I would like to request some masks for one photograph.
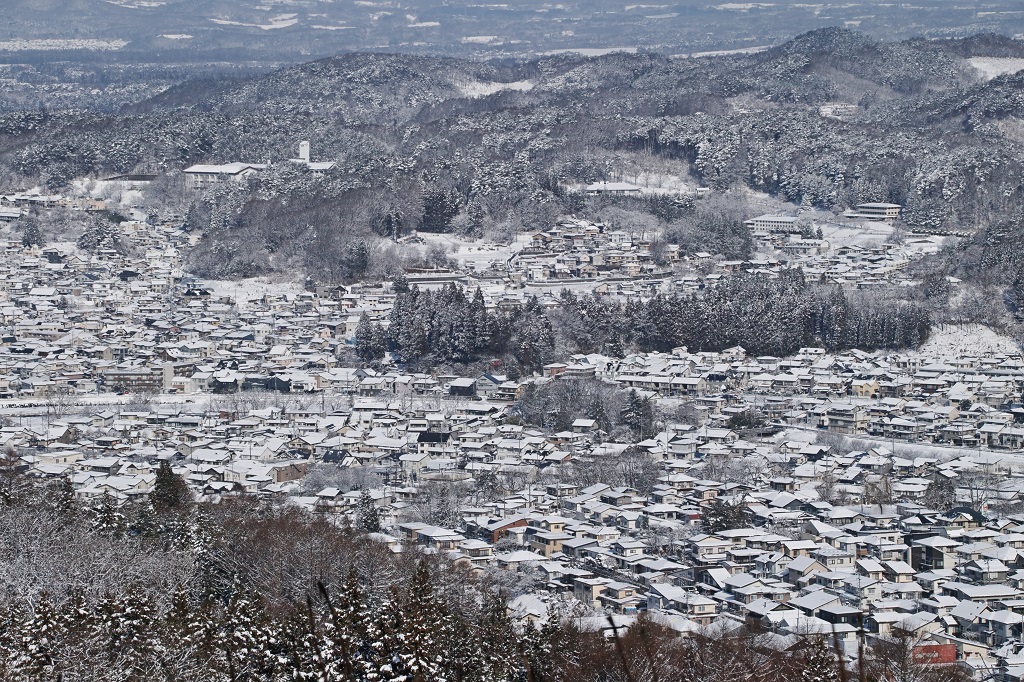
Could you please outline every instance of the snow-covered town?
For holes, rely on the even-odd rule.
[[[201,281],[184,271],[182,255],[197,239],[173,221],[156,222],[137,212],[109,229],[145,255],[130,258],[113,248],[80,249],[73,242],[27,247],[12,237],[0,245],[3,337],[0,346],[1,444],[30,478],[70,481],[75,497],[88,504],[124,505],[151,495],[161,461],[184,479],[196,499],[214,503],[242,495],[271,499],[368,532],[392,553],[433,553],[472,572],[503,571],[512,592],[508,615],[521,626],[542,623],[557,605],[587,628],[627,627],[642,612],[682,635],[755,623],[784,643],[791,637],[824,632],[852,657],[863,638],[910,632],[920,655],[961,666],[973,679],[1024,679],[1024,357],[1015,343],[984,328],[941,328],[917,351],[831,351],[809,346],[788,357],[751,356],[740,346],[721,351],[567,355],[529,375],[511,376],[500,364],[473,374],[409,371],[394,353],[375,363],[352,362],[360,324],[386,325],[397,299],[392,283],[326,287],[251,281]],[[567,220],[507,247],[461,246],[445,268],[408,273],[407,284],[429,289],[457,283],[479,289],[488,310],[523,307],[534,294],[547,310],[561,306],[557,284],[586,286],[600,295],[625,300],[677,289],[697,291],[735,273],[800,268],[816,281],[856,289],[898,281],[915,252],[936,248],[943,238],[924,234],[899,246],[840,244],[763,230],[761,254],[747,262],[681,257],[667,244],[664,265],[654,265],[652,242],[587,221]],[[545,404],[539,421],[524,414],[536,394],[613,390],[625,396],[621,416],[565,419]],[[23,196],[8,199],[11,205],[40,204]],[[79,200],[75,210],[103,209]]]
[[[1024,32],[1020,2],[620,4],[611,0],[466,3],[459,0],[5,1],[0,34],[0,682],[1024,682]]]

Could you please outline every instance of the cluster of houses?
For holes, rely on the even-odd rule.
[[[905,271],[912,261],[941,247],[943,240],[940,236],[911,234],[900,242],[861,243],[802,236],[795,227],[798,218],[783,216],[761,216],[748,221],[759,246],[758,253],[747,260],[721,259],[706,251],[683,255],[679,245],[659,242],[656,234],[634,233],[613,229],[604,224],[580,219],[563,219],[550,229],[534,233],[522,244],[522,248],[505,262],[494,261],[491,268],[501,272],[507,281],[541,292],[578,282],[593,283],[592,289],[597,295],[626,296],[647,296],[675,291],[696,291],[725,277],[748,272],[777,275],[784,269],[800,268],[810,281],[856,289],[912,283]]]
[[[60,208],[90,212],[99,212],[108,209],[106,200],[83,197],[71,197],[60,194],[51,195],[34,193],[11,193],[0,195],[0,221],[7,223],[20,219],[24,215],[33,210]]]
[[[914,284],[905,271],[913,260],[938,249],[942,238],[925,236],[913,237],[903,244],[860,245],[852,244],[833,247],[828,240],[805,238],[794,235],[776,236],[763,241],[761,252],[747,260],[718,260],[709,253],[701,252],[680,258],[683,268],[692,272],[674,275],[670,284],[666,282],[662,289],[691,292],[699,290],[724,278],[742,273],[757,273],[776,276],[785,269],[800,269],[808,281],[851,289],[867,289],[875,287],[896,285],[905,286]],[[948,278],[952,286],[958,282],[955,278]]]
[[[829,633],[854,654],[861,638],[908,632],[922,657],[961,664],[974,679],[1024,679],[1024,513],[1024,374],[1021,353],[836,353],[810,347],[789,358],[752,357],[739,347],[716,353],[676,351],[625,356],[575,355],[545,366],[541,375],[514,380],[495,372],[466,376],[347,366],[348,350],[362,316],[385,323],[396,296],[385,286],[268,288],[262,292],[195,280],[184,273],[182,255],[198,239],[173,223],[126,221],[117,227],[138,255],[129,258],[109,248],[86,253],[68,244],[24,247],[14,234],[0,244],[0,447],[13,449],[29,476],[70,480],[79,499],[143,500],[152,492],[159,462],[168,460],[200,499],[255,494],[356,523],[369,498],[382,524],[373,537],[393,550],[437,552],[472,569],[521,573],[527,586],[511,603],[511,616],[524,623],[543,621],[552,608],[582,609],[599,628],[609,613],[625,626],[643,610],[685,635],[711,625],[758,624],[780,640],[809,632]],[[658,270],[653,240],[571,219],[531,236],[527,248],[506,260],[501,277],[472,275],[495,310],[525,304],[524,285],[589,279],[601,295],[644,296],[671,288],[694,289],[732,273],[798,266],[820,281],[855,287],[896,280],[913,255],[907,246],[832,246],[820,239],[766,236],[776,252],[743,262],[717,261],[708,253],[687,257],[693,277]],[[526,425],[512,413],[531,385],[590,378],[640,393],[666,409],[689,408],[683,424],[667,418],[636,442],[619,442],[598,420],[581,416],[560,432]],[[578,472],[618,470],[628,452],[646,463],[645,476],[582,482]],[[460,498],[445,519],[425,518],[419,501],[440,486]],[[226,179],[221,168],[185,171],[195,186]],[[716,528],[710,520],[723,505],[740,509],[741,519]],[[408,278],[426,288],[442,283],[436,272]],[[683,258],[669,245],[657,258],[670,266]],[[315,169],[306,144],[295,161]],[[887,220],[892,207],[880,206],[875,220]],[[541,305],[558,306],[555,295],[545,293]]]
[[[604,376],[624,387],[643,390],[662,397],[685,397],[709,421],[725,421],[751,409],[778,425],[823,429],[851,436],[869,435],[902,441],[1000,449],[1024,448],[1024,357],[1020,354],[977,354],[955,353],[956,357],[934,357],[915,352],[883,354],[853,350],[831,355],[818,348],[806,348],[790,358],[748,357],[738,348],[718,353],[688,353],[682,348],[673,353],[637,354],[615,362],[592,358],[595,376]],[[560,364],[545,368],[550,375],[565,371],[577,374],[586,372],[587,366]]]
[[[511,601],[511,616],[524,623],[543,621],[551,609],[570,608],[588,615],[613,614],[625,625],[644,611],[685,635],[709,626],[756,624],[780,639],[817,631],[837,637],[845,651],[855,654],[860,636],[910,635],[919,651],[961,663],[976,680],[1024,669],[1024,515],[1015,513],[1024,495],[1024,458],[1020,449],[978,451],[960,448],[954,457],[875,446],[858,452],[819,443],[798,433],[735,429],[711,419],[701,426],[671,423],[636,444],[610,441],[594,419],[577,419],[567,431],[553,433],[508,420],[509,406],[488,400],[433,401],[392,396],[355,398],[339,407],[316,402],[250,407],[233,400],[153,405],[145,409],[94,410],[62,417],[37,430],[38,421],[0,429],[1,445],[13,447],[30,476],[71,479],[79,499],[143,500],[154,487],[156,463],[167,459],[199,497],[212,500],[243,494],[271,497],[344,522],[357,521],[368,496],[383,526],[373,537],[393,550],[436,552],[473,570],[507,570],[522,575],[528,588]],[[657,467],[651,479],[635,485],[574,482],[573,466],[618,460],[633,445]],[[420,517],[416,500],[432,485],[460,491],[461,502],[442,526]],[[739,505],[743,518],[725,528],[708,528],[715,504]],[[939,481],[947,481],[951,495],[937,509],[929,491]],[[493,495],[480,492],[487,477],[504,481]],[[565,381],[565,372],[537,381]]]
[[[550,229],[533,234],[527,246],[509,261],[509,266],[514,281],[545,282],[556,280],[593,280],[603,277],[635,278],[660,273],[664,276],[669,270],[656,264],[652,244],[656,235],[645,236],[607,228],[606,224],[577,219],[563,219]],[[679,245],[664,245],[664,258],[669,263],[679,260]]]

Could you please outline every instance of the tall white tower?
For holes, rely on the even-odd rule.
[[[310,159],[310,142],[305,140],[300,142],[299,149],[299,159],[309,165]]]

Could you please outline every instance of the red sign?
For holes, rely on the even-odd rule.
[[[913,662],[918,665],[946,665],[955,664],[957,659],[957,652],[956,645],[952,643],[940,644],[920,644],[915,646],[912,652]]]

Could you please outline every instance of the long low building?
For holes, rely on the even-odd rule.
[[[265,164],[255,164],[239,162],[235,162],[227,164],[199,164],[191,166],[183,171],[186,179],[186,186],[191,189],[197,189],[229,180],[240,181],[256,173],[269,167],[269,163]]]
[[[772,215],[766,214],[751,219],[745,222],[754,236],[765,236],[769,234],[798,232],[799,230],[796,225],[798,218],[791,216]]]

